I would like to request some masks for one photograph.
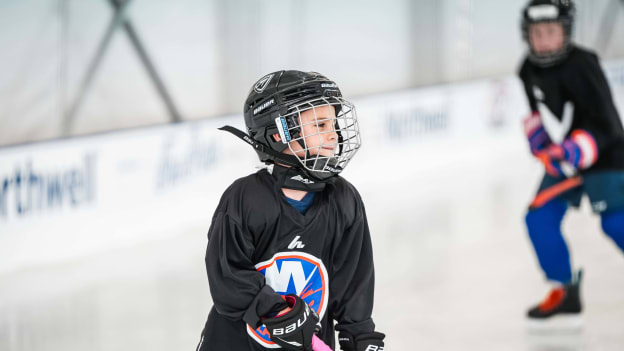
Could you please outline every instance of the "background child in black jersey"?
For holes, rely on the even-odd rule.
[[[244,113],[248,134],[227,126],[223,127],[251,145],[268,168],[235,181],[224,193],[214,215],[208,235],[206,264],[213,304],[197,350],[226,351],[249,351],[280,347],[290,350],[312,350],[314,333],[327,344],[334,348],[334,322],[339,333],[341,349],[347,351],[382,350],[384,335],[376,332],[372,317],[374,278],[372,249],[364,205],[356,189],[339,175],[361,145],[355,109],[352,104],[344,100],[336,84],[318,73],[294,71],[279,71],[264,76],[253,86],[245,103]]]
[[[570,263],[570,255],[561,231],[561,223],[569,205],[578,207],[583,194],[587,194],[596,213],[600,214],[603,231],[624,251],[624,129],[613,102],[610,90],[596,54],[575,45],[570,41],[575,13],[574,4],[569,0],[534,0],[524,9],[522,27],[524,37],[529,46],[529,53],[522,65],[519,75],[523,82],[532,112],[524,122],[532,153],[544,164],[546,172],[533,205],[526,217],[528,231],[540,264],[547,277],[555,286],[544,301],[530,310],[527,315],[533,323],[540,325],[578,325],[582,308],[579,289],[581,272],[573,275]],[[554,142],[541,123],[544,118],[571,119],[571,127],[561,142]],[[562,193],[553,199],[548,199],[549,193]]]

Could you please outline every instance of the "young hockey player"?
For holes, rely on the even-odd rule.
[[[376,332],[372,317],[374,281],[372,248],[364,205],[356,189],[339,175],[361,146],[355,107],[346,101],[335,83],[319,73],[292,71],[271,72],[253,85],[244,106],[244,116],[248,134],[228,126],[221,128],[234,134],[252,146],[268,168],[235,181],[224,193],[214,214],[208,234],[208,245],[205,260],[213,304],[196,350],[205,351],[247,351],[277,348],[311,351],[319,339],[334,349],[334,322],[338,331],[341,349],[345,351],[383,350],[384,334]]]
[[[532,0],[523,11],[522,30],[523,36],[529,47],[528,57],[523,62],[519,74],[524,85],[532,113],[525,121],[525,128],[532,154],[544,164],[546,173],[541,183],[537,196],[526,217],[528,232],[541,267],[554,286],[544,301],[528,311],[528,317],[532,324],[547,326],[579,325],[582,308],[580,293],[581,272],[572,275],[569,252],[561,231],[561,224],[568,206],[578,207],[583,194],[587,194],[595,212],[601,216],[603,231],[624,251],[624,131],[613,101],[608,84],[595,53],[580,48],[571,42],[575,8],[571,0]],[[554,143],[542,124],[543,118],[555,118],[561,121],[571,119],[571,126],[561,143]],[[554,193],[561,194],[548,201],[548,195]]]

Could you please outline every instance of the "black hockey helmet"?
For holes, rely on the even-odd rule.
[[[566,58],[572,48],[571,40],[575,15],[575,6],[572,0],[531,0],[523,11],[521,26],[523,38],[529,47],[529,60],[535,64],[544,67],[552,66],[560,62]],[[556,22],[561,23],[564,31],[564,41],[563,46],[559,51],[539,54],[534,51],[529,39],[529,28],[531,24],[539,23]]]
[[[259,79],[251,88],[243,108],[248,140],[244,136],[238,135],[254,147],[261,161],[268,164],[279,163],[298,169],[307,177],[322,182],[340,173],[358,150],[361,144],[356,112],[353,104],[343,99],[341,92],[337,85],[326,77],[316,72],[305,72],[293,70],[284,70],[268,74]],[[337,136],[334,150],[331,155],[323,156],[308,146],[306,141],[324,134],[315,126],[316,133],[305,132],[302,123],[301,113],[311,109],[317,109],[323,106],[332,106],[336,116],[330,120],[322,120],[331,124]],[[313,122],[308,120],[307,124],[317,126],[320,121],[315,110]],[[299,144],[301,149],[293,150],[293,142]],[[288,148],[292,150],[291,154],[282,153]]]

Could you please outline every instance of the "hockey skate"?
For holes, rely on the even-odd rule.
[[[572,281],[568,284],[560,286],[551,290],[547,297],[538,305],[530,309],[527,313],[529,330],[537,332],[541,331],[550,332],[572,332],[580,330],[583,324],[582,315],[582,305],[580,297],[580,286],[582,275],[582,271],[578,271],[573,277]]]

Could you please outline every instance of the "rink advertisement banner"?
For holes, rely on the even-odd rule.
[[[40,215],[46,213],[52,214],[61,212],[67,208],[78,208],[88,206],[95,202],[96,180],[96,154],[89,152],[65,152],[52,152],[36,157],[17,158],[12,162],[13,167],[6,167],[0,179],[0,218],[6,222],[16,219]],[[52,163],[48,160],[57,160]],[[3,163],[10,158],[6,158]]]
[[[473,82],[432,87],[373,97],[355,102],[362,122],[362,129],[365,134],[364,143],[376,145],[392,145],[404,147],[416,147],[420,144],[438,140],[478,138],[496,133],[517,131],[522,117],[529,112],[521,85],[515,77],[504,77]]]
[[[227,177],[222,171],[243,173],[253,171],[255,156],[252,151],[241,153],[237,143],[215,128],[233,122],[231,117],[217,120],[149,128],[0,149],[0,272],[28,265],[73,258],[109,248],[176,234],[186,226],[203,220],[209,223],[210,217],[208,208],[224,189],[211,186],[221,177]],[[236,161],[248,165],[239,171]]]
[[[215,123],[193,124],[122,133],[46,143],[1,151],[0,168],[0,220],[5,223],[42,219],[49,216],[63,216],[82,209],[93,208],[112,210],[129,205],[119,201],[132,199],[138,203],[148,203],[169,190],[198,176],[209,173],[218,164],[220,152]]]
[[[226,187],[235,179],[253,172],[260,166],[255,152],[245,143],[217,128],[228,124],[244,130],[242,115],[236,115],[217,119],[117,132],[0,149],[0,273],[26,266],[73,259],[111,248],[132,245],[161,238],[191,233],[204,236],[208,229],[213,211]],[[437,167],[442,162],[454,162],[451,157],[465,158],[471,146],[491,137],[502,137],[525,148],[520,120],[529,110],[519,79],[514,76],[426,88],[355,99],[364,147],[344,174],[364,186],[379,178],[369,167],[371,161],[383,156],[385,163],[394,165],[393,172],[400,172],[402,167]],[[606,70],[614,95],[620,107],[624,105],[624,62],[606,64]]]

